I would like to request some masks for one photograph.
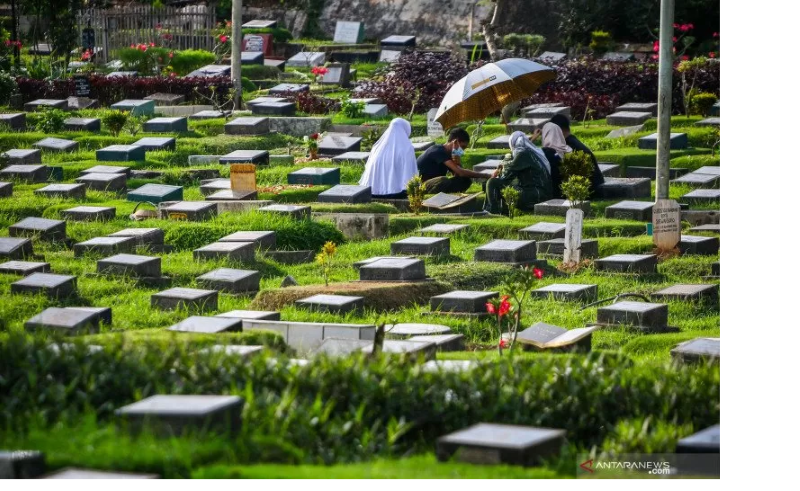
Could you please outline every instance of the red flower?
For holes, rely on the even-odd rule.
[[[317,133],[315,133],[310,136],[311,139],[316,140],[319,138],[319,134]]]
[[[504,339],[501,339],[499,342],[499,346],[501,349],[505,349],[509,347],[509,343]]]
[[[683,55],[682,57],[681,55],[681,60],[686,61],[690,60],[688,55]]]
[[[693,29],[694,27],[694,25],[690,23],[688,25],[687,23],[688,29]]]
[[[675,23],[673,24],[673,28],[677,29],[679,28],[679,24]]]
[[[150,42],[149,45],[149,47],[155,47],[155,44],[152,42]]]
[[[168,55],[169,58],[173,58],[173,52],[169,52]]]
[[[130,48],[136,48],[136,47],[133,43],[132,45],[131,43]]]
[[[542,278],[544,274],[543,270],[542,270],[538,268],[533,268],[532,273],[537,279],[542,279]]]
[[[496,313],[495,308],[493,304],[489,302],[488,302],[484,305],[486,305],[487,313],[491,314],[495,314]]]
[[[653,45],[653,51],[659,51],[660,44],[657,40]]]
[[[715,52],[710,52],[709,55],[710,58],[715,58],[716,55]]]
[[[506,295],[501,298],[501,300],[500,307],[498,312],[498,316],[502,317],[509,313],[511,309],[511,305],[508,301],[508,296]]]
[[[676,43],[677,41],[677,37],[673,37],[672,39],[674,44],[675,41]]]
[[[173,78],[177,76],[177,75],[175,72],[171,72],[169,76]]]
[[[227,36],[223,34],[224,35],[220,35],[219,40],[223,43],[227,42],[228,38]]]

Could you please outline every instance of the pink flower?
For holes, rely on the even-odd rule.
[[[136,47],[133,43],[132,45],[131,43],[130,48],[136,48]]]
[[[155,27],[156,30],[160,30],[162,29],[162,25],[161,23],[157,23]]]
[[[173,52],[169,52],[168,55],[168,56],[170,59],[173,58]]]
[[[532,272],[533,276],[537,278],[538,279],[542,279],[542,278],[544,274],[543,270],[542,270],[538,268],[534,268]]]
[[[716,54],[715,52],[710,52],[709,55],[710,58],[715,58]]]
[[[499,342],[499,347],[502,349],[506,349],[509,347],[509,343],[504,339],[501,339]]]
[[[149,45],[149,47],[155,47],[155,44],[152,42],[150,42]]]
[[[712,37],[717,38],[719,37],[719,33],[718,32],[714,32],[712,36]]]
[[[673,37],[672,39],[674,44],[675,41],[676,43],[677,41],[677,37]]]
[[[681,60],[686,61],[690,60],[688,55],[683,55],[682,57],[681,55]]]
[[[228,38],[227,36],[223,34],[224,35],[220,35],[219,40],[223,43],[227,42]]]

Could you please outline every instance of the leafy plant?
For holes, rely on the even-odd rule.
[[[325,285],[327,287],[329,283],[329,279],[333,258],[336,252],[337,248],[335,243],[329,241],[324,244],[321,252],[316,257],[317,263],[320,265]]]
[[[523,266],[515,269],[502,280],[503,290],[507,294],[486,304],[487,312],[497,316],[497,325],[499,332],[498,350],[501,356],[503,348],[513,349],[521,321],[523,310],[523,303],[535,286],[537,282],[544,277],[544,271],[535,267],[528,268]],[[504,338],[505,329],[508,329],[508,339]],[[514,301],[514,306],[508,300],[510,296]],[[513,316],[507,316],[513,311]]]
[[[102,116],[102,124],[113,136],[118,136],[125,127],[129,118],[129,114],[126,112],[117,110],[113,110]]]
[[[366,131],[361,133],[362,139],[362,145],[365,151],[369,151],[381,136],[383,132],[380,127],[372,127]]]
[[[214,54],[206,50],[194,49],[173,51],[173,55],[169,63],[175,73],[180,76],[183,76],[206,65],[212,64],[215,60]]]
[[[612,49],[614,41],[610,33],[602,30],[598,30],[591,33],[591,41],[589,47],[591,49],[595,56],[601,56]]]
[[[511,50],[515,56],[534,57],[537,55],[541,47],[545,41],[545,37],[537,34],[525,34],[511,33],[503,36],[503,44],[505,48]]]
[[[581,151],[573,151],[565,154],[560,166],[561,175],[565,180],[571,176],[581,176],[587,178],[591,178],[594,168],[591,156]]]
[[[681,92],[684,111],[688,118],[691,113],[693,96],[696,92],[696,86],[706,70],[710,69],[714,65],[719,65],[717,62],[712,63],[706,58],[702,57],[698,57],[691,60],[684,60],[679,63],[677,67],[681,82],[679,85]],[[703,89],[699,86],[698,89]]]
[[[711,109],[718,99],[715,94],[706,92],[701,92],[690,95],[689,110],[690,114],[706,116],[710,113]]]
[[[0,72],[0,105],[8,105],[10,101],[12,95],[17,92],[18,88],[17,83],[14,77],[9,74],[5,72]]]
[[[36,123],[36,128],[37,130],[47,134],[59,133],[64,129],[65,121],[68,116],[66,112],[55,108],[47,108],[40,114]]]
[[[426,189],[424,188],[426,187],[420,175],[416,175],[410,179],[406,186],[407,190],[407,194],[409,201],[409,207],[414,214],[418,215],[422,208]]]
[[[119,57],[122,62],[125,69],[139,72],[144,75],[152,75],[160,72],[160,68],[169,64],[174,57],[173,51],[168,48],[158,47],[152,42],[147,44],[143,43],[136,45],[132,45],[128,48],[123,48],[119,50]]]
[[[294,93],[289,92],[279,95],[279,96],[295,102],[299,111],[309,114],[326,114],[338,111],[341,103],[338,100],[316,95],[308,91]]]
[[[364,101],[352,101],[346,98],[341,101],[341,111],[345,116],[349,118],[354,119],[358,118],[362,116],[364,111],[365,105]]]
[[[564,195],[569,202],[571,207],[577,207],[589,198],[591,184],[589,179],[581,175],[572,175],[562,182],[561,188]]]
[[[502,197],[507,207],[510,219],[513,220],[518,213],[518,205],[520,194],[518,190],[513,186],[506,186],[502,191]]]

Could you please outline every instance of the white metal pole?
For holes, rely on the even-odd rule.
[[[241,109],[242,91],[241,60],[242,24],[242,0],[233,0],[232,5],[232,20],[231,49],[231,77],[234,90],[234,108],[238,110]]]
[[[670,136],[671,132],[670,124],[672,95],[673,51],[673,42],[674,0],[661,0],[660,24],[659,35],[659,74],[658,97],[658,116],[657,131],[658,135],[657,162],[656,199],[669,199]]]

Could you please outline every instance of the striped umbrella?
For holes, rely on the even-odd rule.
[[[467,121],[482,120],[501,109],[508,104],[530,97],[543,83],[555,79],[556,73],[554,69],[529,60],[517,58],[509,58],[485,65],[471,72],[454,84],[444,97],[435,118],[445,129],[450,128],[461,122]]]

